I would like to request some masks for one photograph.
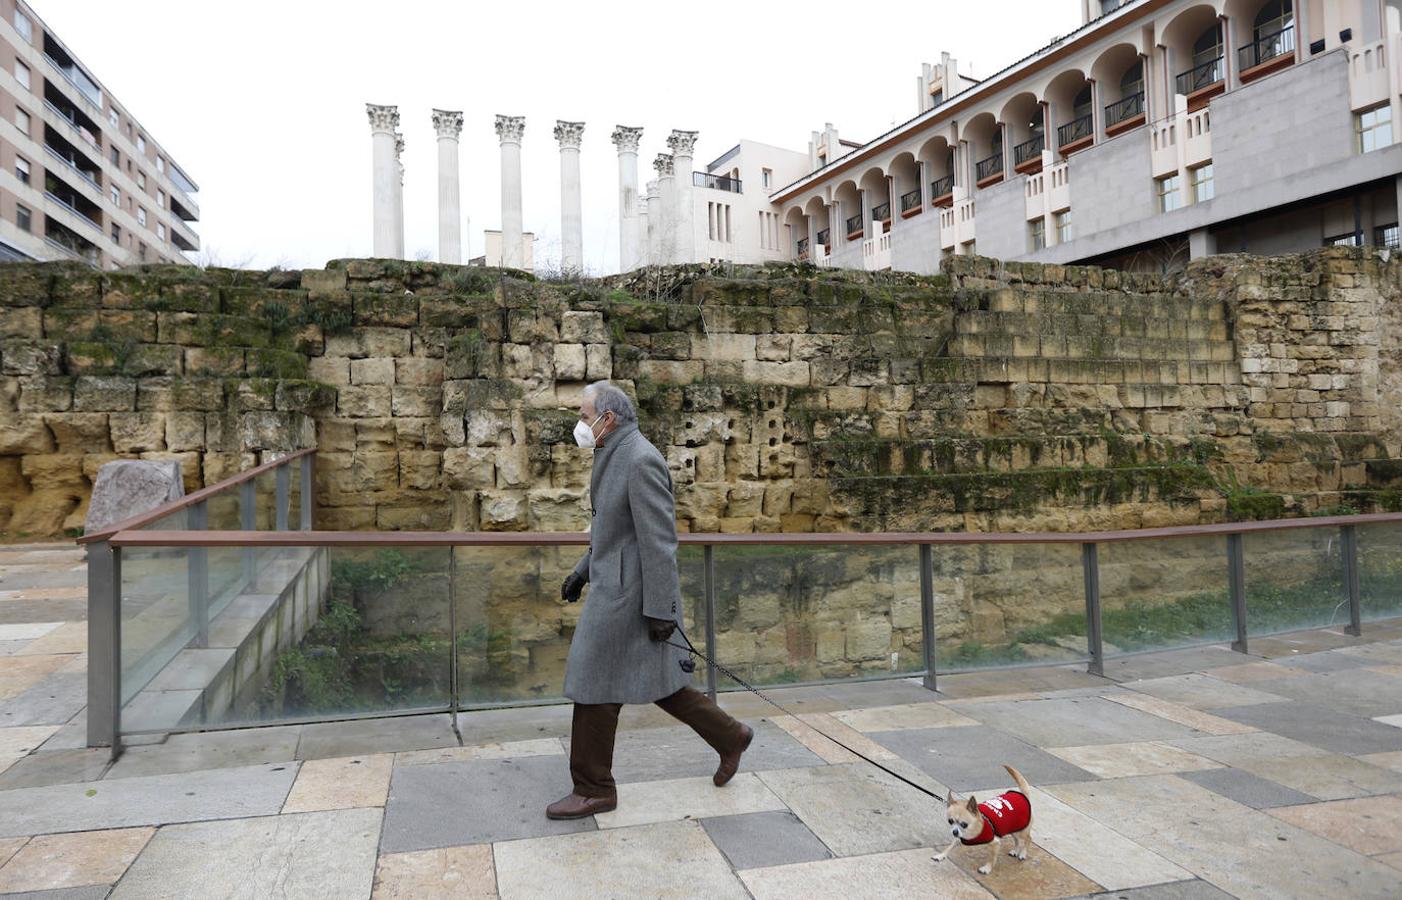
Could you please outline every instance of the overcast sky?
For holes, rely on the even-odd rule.
[[[831,120],[844,138],[865,141],[915,114],[915,77],[946,49],[976,78],[994,72],[1080,25],[1078,0],[884,3],[796,0],[704,7],[669,6],[653,2],[357,2],[244,0],[240,2],[33,0],[39,15],[198,183],[203,254],[224,265],[317,267],[330,258],[371,255],[371,139],[364,103],[398,104],[405,141],[406,256],[436,258],[436,141],[430,108],[462,109],[466,117],[461,142],[462,204],[472,255],[483,253],[483,229],[499,227],[499,150],[492,124],[496,113],[526,116],[523,163],[525,228],[537,234],[537,264],[559,264],[559,161],[552,128],[557,118],[586,122],[582,154],[585,267],[596,273],[615,270],[618,256],[616,154],[609,137],[615,123],[643,126],[639,183],[653,177],[651,163],[672,128],[698,130],[697,169],[745,138],[806,152],[810,132]]]

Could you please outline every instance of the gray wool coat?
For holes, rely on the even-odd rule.
[[[569,699],[584,704],[655,702],[689,685],[692,677],[679,667],[686,652],[650,638],[645,617],[681,621],[681,599],[677,566],[674,500],[670,472],[660,452],[643,436],[633,422],[614,429],[595,452],[591,477],[591,545],[573,571],[589,580],[589,590],[569,649],[564,692]],[[669,639],[681,645],[680,634]]]

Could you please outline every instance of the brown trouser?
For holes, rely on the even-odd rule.
[[[618,720],[622,704],[576,704],[573,708],[570,760],[570,768],[575,793],[583,797],[616,799],[616,788],[612,773],[613,754]],[[741,723],[719,708],[706,694],[691,687],[686,687],[656,702],[657,706],[690,727],[720,754],[737,750],[743,733]]]

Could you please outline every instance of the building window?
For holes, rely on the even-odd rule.
[[[1351,247],[1358,246],[1357,234],[1351,232],[1349,233],[1332,236],[1326,236],[1324,240],[1324,246],[1342,246]]]
[[[13,23],[16,30],[26,41],[32,41],[32,24],[29,18],[16,8],[14,15]]]
[[[1046,237],[1045,230],[1046,224],[1043,216],[1029,222],[1028,225],[1031,248],[1033,252],[1040,251],[1046,247]]]
[[[26,89],[31,89],[31,73],[29,67],[16,59],[15,68],[15,76],[18,82]]]
[[[1360,152],[1366,153],[1392,144],[1392,129],[1390,105],[1385,104],[1375,109],[1356,114],[1355,121],[1358,148]]]
[[[138,185],[142,190],[146,190],[146,177],[144,172],[137,172],[137,181]]]
[[[29,208],[22,205],[16,205],[16,223],[20,230],[27,232],[31,231],[31,224],[32,214]]]
[[[31,179],[31,171],[29,161],[17,156],[15,166],[15,174],[19,181],[24,184],[29,184]]]
[[[137,216],[138,224],[145,228],[147,222],[146,209],[138,207],[137,212]]]
[[[1122,0],[1100,0],[1100,8],[1102,16],[1106,15],[1115,10],[1120,4]]]
[[[156,167],[159,173],[164,174],[166,170],[165,161],[163,157],[157,155],[156,162]]]
[[[931,107],[937,107],[942,103],[944,98],[942,89],[937,89],[931,93]]]
[[[1160,212],[1168,212],[1179,208],[1183,205],[1180,188],[1180,178],[1177,174],[1157,179],[1157,186],[1158,204]]]
[[[766,189],[771,188],[772,184],[773,173],[771,169],[767,168],[762,168],[762,187]]]
[[[146,257],[146,246],[144,243],[138,242],[138,256],[141,261],[145,261]]]
[[[112,146],[110,149],[110,160],[115,165],[119,165],[120,161],[119,152],[116,146]]]
[[[30,117],[28,113],[22,109],[16,109],[15,122],[17,127],[22,134],[26,136],[30,136]]]
[[[146,149],[146,144],[144,136],[138,134],[136,138],[136,143],[138,152],[144,154]]]
[[[118,207],[121,205],[120,192],[116,186],[110,186],[110,196],[113,204]]]
[[[164,243],[166,236],[166,229],[164,223],[157,223],[157,234],[159,239]]]
[[[1055,224],[1058,243],[1066,243],[1073,240],[1073,229],[1072,224],[1071,211],[1068,209],[1055,213]]]
[[[166,198],[163,190],[158,188],[156,194],[158,205],[161,209],[166,209]]]
[[[120,245],[121,235],[120,226],[114,222],[111,226],[111,240],[116,244]]]
[[[119,114],[115,108],[109,108],[108,116],[110,124],[114,127],[119,127]]]
[[[1399,223],[1393,223],[1375,227],[1375,246],[1392,249],[1402,249],[1402,233],[1399,233]]]
[[[1213,166],[1210,162],[1191,170],[1192,178],[1194,203],[1200,203],[1211,199],[1215,196],[1213,176]]]

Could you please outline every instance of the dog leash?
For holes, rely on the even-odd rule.
[[[715,669],[764,701],[823,737],[866,762],[922,793],[941,802],[945,799],[917,783],[892,770],[876,760],[857,750],[801,719],[795,714],[695,647],[678,622],[676,631],[685,643],[685,647],[670,640],[663,641],[668,645],[680,649],[700,658]],[[680,661],[684,671],[694,671],[694,662],[689,659]]]

